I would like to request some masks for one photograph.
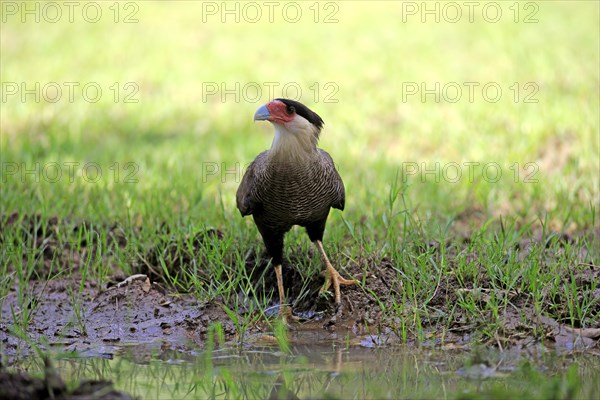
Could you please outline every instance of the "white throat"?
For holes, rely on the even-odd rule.
[[[290,161],[306,159],[316,154],[317,150],[316,146],[317,142],[317,138],[315,128],[312,124],[295,124],[289,128],[280,124],[273,124],[275,128],[275,133],[270,152],[272,157]]]

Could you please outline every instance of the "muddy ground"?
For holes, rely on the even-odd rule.
[[[139,274],[128,279],[115,267],[108,283],[100,288],[93,280],[86,280],[80,292],[81,278],[75,266],[68,278],[59,276],[44,280],[44,270],[24,288],[33,300],[24,306],[20,307],[18,281],[2,301],[0,328],[0,344],[6,365],[10,365],[37,346],[43,350],[76,351],[83,355],[111,358],[134,347],[128,354],[142,362],[151,357],[170,358],[174,352],[185,355],[205,346],[210,324],[222,323],[226,339],[234,344],[241,340],[239,332],[224,309],[223,303],[232,308],[232,300],[216,299],[209,302],[199,301],[192,293],[182,294],[167,286],[157,273],[160,269],[154,258],[158,249],[150,248],[134,271]],[[335,311],[331,300],[317,294],[324,278],[317,276],[309,283],[302,300],[297,300],[302,290],[300,275],[294,268],[294,257],[283,266],[284,283],[297,314],[307,319],[295,325],[288,332],[293,343],[337,340],[367,347],[399,343],[404,338],[409,344],[457,349],[469,347],[482,322],[472,320],[459,309],[455,308],[448,327],[448,314],[459,296],[456,279],[452,273],[443,277],[429,303],[430,319],[421,321],[426,333],[419,340],[410,329],[401,337],[402,318],[384,315],[377,299],[401,298],[402,285],[391,262],[365,259],[345,266],[346,273],[361,278],[365,270],[371,271],[366,278],[364,287],[342,287],[342,307]],[[537,317],[526,294],[507,292],[516,308],[505,309],[502,328],[498,336],[487,340],[486,344],[506,348],[513,347],[526,348],[541,345],[567,350],[582,349],[599,354],[600,329],[572,329],[557,318]],[[42,228],[39,217],[28,217],[21,222],[36,239],[41,258],[40,265],[48,267],[54,257],[84,258],[86,251],[94,251],[94,243],[86,243],[74,254],[56,241],[56,230],[66,228],[61,221],[54,219]],[[254,271],[253,279],[258,291],[276,289],[275,273],[265,257],[249,253],[244,267]],[[262,343],[269,340],[272,328],[267,321],[260,320],[250,325],[244,336],[244,342]],[[600,270],[593,265],[577,275],[577,283],[583,288],[600,279]],[[124,245],[125,240],[116,227],[106,227],[109,237],[117,245]],[[198,246],[205,240],[220,240],[221,232],[210,230],[197,237]],[[22,313],[31,313],[26,332],[19,332],[13,321],[22,321]],[[184,268],[187,260],[181,254],[172,256],[174,268]],[[481,302],[489,295],[484,276],[479,278]],[[237,300],[247,307],[254,299],[244,297],[240,291]],[[94,229],[84,226],[69,224],[69,229]],[[160,247],[162,253],[169,251],[169,243]],[[18,217],[10,216],[6,221],[14,224]],[[600,299],[600,288],[593,295]],[[272,309],[275,313],[278,305],[274,302]],[[524,248],[531,244],[521,243]]]
[[[25,372],[14,372],[8,371],[0,364],[0,400],[120,400],[131,400],[134,398],[127,394],[114,389],[111,382],[103,380],[83,380],[74,387],[69,387],[60,376],[48,358],[44,358],[44,378],[35,377]]]

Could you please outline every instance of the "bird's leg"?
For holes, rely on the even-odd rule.
[[[340,304],[341,302],[340,285],[353,285],[357,283],[355,279],[350,280],[343,278],[332,265],[329,260],[325,252],[321,241],[316,239],[315,243],[320,253],[327,270],[325,271],[326,279],[324,284],[320,291],[322,293],[328,290],[333,282],[335,297],[335,303]]]
[[[283,320],[286,325],[288,325],[289,319],[294,319],[294,318],[291,312],[291,308],[285,303],[285,296],[283,283],[282,270],[282,265],[278,263],[275,267],[276,276],[280,300],[280,306],[279,315]]]

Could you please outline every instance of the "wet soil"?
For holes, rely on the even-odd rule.
[[[114,389],[111,382],[103,380],[83,380],[74,388],[69,389],[47,357],[43,360],[45,365],[43,378],[34,377],[24,372],[10,372],[6,370],[0,364],[0,400],[44,400],[48,399],[59,400],[129,400],[134,398],[127,394]]]
[[[35,242],[40,258],[40,269],[24,288],[16,282],[1,303],[0,343],[6,364],[13,364],[17,358],[38,348],[43,350],[76,351],[85,356],[110,358],[135,346],[130,355],[142,362],[154,357],[167,357],[170,352],[189,354],[205,346],[211,325],[220,322],[227,341],[238,342],[243,339],[223,306],[233,307],[234,300],[241,304],[241,313],[249,312],[252,300],[239,291],[237,299],[214,299],[209,302],[200,301],[191,293],[183,293],[167,285],[162,278],[157,260],[158,254],[170,261],[174,270],[185,268],[206,241],[220,241],[223,235],[217,230],[205,231],[191,239],[193,246],[185,253],[178,252],[172,235],[165,231],[161,245],[148,248],[134,271],[140,274],[127,278],[115,265],[108,284],[100,286],[91,280],[85,280],[81,288],[81,277],[78,273],[78,260],[84,260],[87,252],[97,252],[96,243],[81,243],[72,247],[58,242],[56,233],[61,229],[102,230],[112,246],[126,246],[125,235],[116,227],[94,227],[85,223],[67,223],[53,218],[44,225],[38,216],[20,218],[20,223]],[[420,321],[425,335],[418,337],[403,320],[414,317],[410,310],[424,305],[406,303],[403,313],[385,313],[394,300],[402,302],[404,287],[392,260],[359,259],[346,265],[341,274],[361,280],[364,284],[342,288],[342,306],[336,310],[331,298],[318,294],[324,279],[318,275],[306,282],[294,267],[303,255],[298,254],[283,265],[284,284],[295,313],[305,320],[290,327],[289,335],[292,343],[337,341],[367,347],[404,342],[421,346],[442,346],[446,348],[463,348],[472,343],[473,336],[485,323],[486,315],[476,321],[453,305],[465,291],[451,272],[443,274],[427,304],[430,318]],[[600,330],[571,328],[559,317],[569,310],[551,310],[555,318],[538,316],[527,294],[497,288],[482,272],[477,278],[478,285],[470,294],[476,294],[479,302],[487,302],[494,289],[494,296],[509,296],[514,307],[505,308],[499,335],[486,343],[501,348],[534,346],[541,343],[569,350],[583,348],[599,354]],[[271,293],[276,287],[275,273],[264,255],[249,253],[245,264],[257,293]],[[244,342],[267,342],[272,328],[267,321],[260,320],[251,324],[244,333]],[[578,269],[575,285],[583,289],[600,280],[600,271],[596,265]],[[68,257],[71,270],[58,274],[49,267],[56,257]],[[24,320],[24,313],[29,321],[24,333],[11,322]],[[437,252],[446,244],[432,243],[423,252]],[[27,305],[19,302],[24,290],[32,300]],[[450,247],[445,256],[457,258],[459,250]],[[480,254],[461,254],[476,261]],[[10,216],[5,223],[15,223],[17,216]],[[553,303],[566,306],[566,302],[555,299]],[[596,303],[594,313],[600,313],[600,303]],[[591,294],[600,299],[600,288]],[[466,239],[462,252],[469,252]],[[523,242],[518,245],[525,248],[531,244]],[[277,312],[276,301],[271,310]]]

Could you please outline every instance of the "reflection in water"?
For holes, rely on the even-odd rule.
[[[410,348],[370,348],[344,345],[334,340],[325,345],[293,340],[290,352],[281,352],[278,347],[250,345],[220,348],[211,352],[190,353],[188,348],[182,345],[183,352],[176,349],[161,349],[159,344],[146,349],[139,346],[121,349],[121,353],[113,358],[80,358],[79,354],[54,361],[62,377],[68,381],[86,379],[105,379],[113,381],[117,389],[142,398],[243,398],[284,399],[333,398],[444,398],[473,393],[493,393],[504,396],[548,397],[557,390],[577,393],[579,397],[591,397],[600,390],[600,360],[596,357],[572,356],[546,352],[535,355],[513,352],[481,351],[465,352]]]

